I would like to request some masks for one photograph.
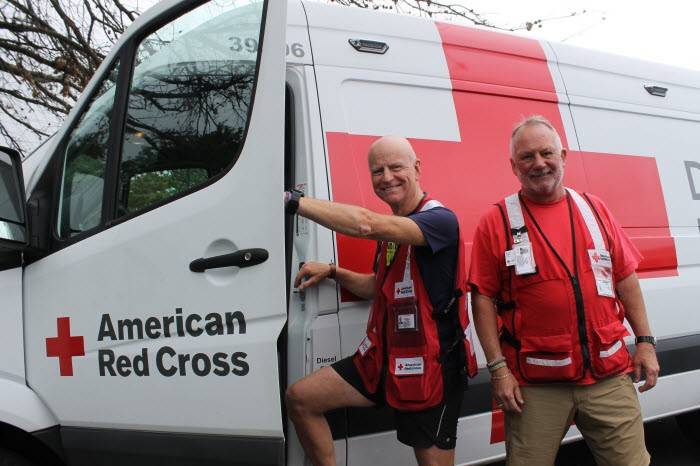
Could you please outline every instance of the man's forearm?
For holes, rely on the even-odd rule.
[[[298,214],[330,229],[350,236],[378,240],[395,241],[402,244],[421,245],[426,244],[421,230],[415,222],[406,217],[380,214],[362,207],[306,197],[299,199]]]
[[[645,306],[641,290],[638,279],[635,273],[633,273],[617,283],[616,288],[617,294],[625,309],[625,315],[633,331],[636,336],[645,335],[652,335],[648,320]]]
[[[498,332],[497,313],[495,306],[492,299],[477,292],[472,292],[472,300],[474,323],[476,332],[486,357],[487,361],[492,361],[502,355]]]
[[[312,198],[305,197],[300,199],[297,214],[307,218],[332,230],[351,236],[362,236],[367,234],[363,230],[363,225],[366,225],[371,212],[364,208],[356,206]]]
[[[353,294],[361,298],[369,300],[373,298],[375,293],[375,274],[362,274],[346,269],[338,267],[336,271],[336,275],[335,279],[338,284]]]

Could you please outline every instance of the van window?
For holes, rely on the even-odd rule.
[[[130,213],[138,211],[156,202],[173,196],[179,192],[185,191],[191,187],[204,183],[208,178],[208,174],[206,170],[197,168],[186,168],[180,169],[164,170],[134,174],[128,182],[128,193],[125,202],[126,211]]]
[[[250,5],[235,7],[243,2],[235,0],[219,1],[200,6],[144,38],[138,46],[129,94],[119,173],[117,216],[128,215],[196,188],[224,171],[235,161],[243,142],[255,78],[263,3],[252,1]]]
[[[20,186],[20,182],[16,172],[16,167],[9,154],[0,150],[0,239],[23,242],[26,237],[23,224],[24,219],[20,196],[20,189],[24,189],[24,186]]]
[[[94,95],[88,107],[71,133],[65,149],[59,206],[57,233],[60,238],[69,238],[99,225],[101,221],[103,193],[108,143],[115,92],[115,86],[119,65],[117,61],[112,67]]]

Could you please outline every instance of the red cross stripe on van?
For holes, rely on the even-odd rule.
[[[72,356],[85,356],[84,347],[84,336],[70,336],[70,317],[59,317],[57,320],[57,336],[46,338],[46,351],[47,357],[59,357],[59,368],[61,376],[73,376]]]
[[[556,126],[565,147],[569,146],[560,109],[559,99],[542,46],[535,40],[437,22],[452,83],[452,93],[461,141],[448,141],[410,138],[411,142],[422,161],[421,185],[428,190],[432,198],[438,199],[457,214],[464,238],[470,242],[479,216],[502,197],[520,188],[508,162],[510,133],[513,125],[527,115],[538,114],[545,116]],[[600,196],[626,230],[644,257],[637,271],[640,278],[677,276],[678,272],[675,244],[670,234],[668,217],[656,159],[650,156],[568,151],[565,183],[572,188]],[[332,184],[333,200],[362,206],[378,212],[391,213],[374,194],[366,160],[369,147],[380,135],[358,135],[345,132],[326,132]],[[374,245],[368,241],[337,234],[338,260],[343,267],[360,272],[371,272]],[[345,290],[341,290],[343,302],[358,300]],[[642,179],[645,183],[618,183],[614,180]],[[471,246],[468,242],[464,260],[469,261]],[[590,176],[602,172],[608,176]],[[420,108],[415,116],[420,119]]]
[[[411,143],[422,161],[421,186],[455,212],[459,219],[462,236],[471,242],[479,217],[495,202],[520,188],[508,162],[510,132],[514,124],[526,116],[536,114],[546,116],[558,130],[564,147],[569,147],[557,93],[544,51],[538,41],[494,32],[440,23],[436,23],[441,38],[452,85],[452,93],[460,135],[460,141],[449,141],[411,138]],[[579,191],[590,192],[602,198],[644,256],[637,270],[639,278],[678,276],[676,245],[670,233],[668,217],[656,159],[647,154],[629,155],[575,151],[567,152],[565,184]],[[334,201],[360,205],[375,211],[389,213],[387,206],[374,196],[366,158],[369,147],[380,135],[360,135],[343,132],[326,132]],[[344,268],[367,273],[371,271],[374,246],[371,242],[337,234],[338,262]],[[493,408],[491,444],[503,441],[503,412]],[[342,289],[342,302],[359,299]],[[463,260],[469,262],[472,244],[468,242]],[[644,183],[620,183],[616,181],[631,179],[644,180]],[[418,107],[414,118],[423,118]],[[601,172],[607,176],[590,176]]]

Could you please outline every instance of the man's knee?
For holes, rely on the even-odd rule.
[[[287,388],[286,395],[287,410],[292,419],[307,415],[322,415],[329,410],[327,388],[333,385],[328,379],[328,373],[325,368],[308,375]]]
[[[313,413],[313,401],[305,387],[305,385],[302,380],[291,385],[286,392],[286,400],[287,410],[290,416],[294,419],[307,414]]]

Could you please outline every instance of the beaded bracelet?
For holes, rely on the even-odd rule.
[[[500,356],[489,362],[487,362],[487,368],[491,369],[490,368],[504,361],[506,361],[506,359],[504,356]]]
[[[491,376],[491,380],[501,380],[507,378],[512,375],[510,372],[507,373],[501,376]]]
[[[487,366],[490,373],[493,373],[504,367],[507,367],[507,364],[505,360],[503,360],[498,362],[491,366]]]
[[[333,279],[337,278],[336,277],[336,265],[333,263],[329,263],[328,265],[330,266],[330,270],[328,278]]]

